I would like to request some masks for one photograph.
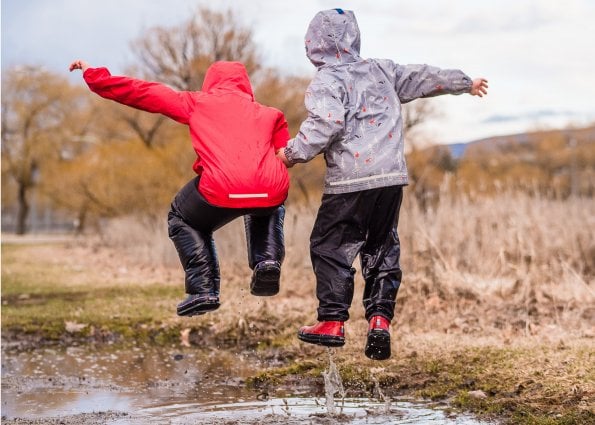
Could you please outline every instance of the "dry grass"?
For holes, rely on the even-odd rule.
[[[595,229],[594,200],[587,199],[552,200],[532,197],[522,194],[510,194],[474,202],[464,198],[440,203],[433,211],[422,212],[414,202],[406,203],[399,228],[403,247],[403,266],[405,278],[414,285],[405,284],[401,304],[405,313],[419,311],[416,302],[412,303],[415,310],[407,309],[408,299],[423,301],[423,311],[438,315],[445,331],[458,330],[469,332],[494,328],[504,333],[534,334],[560,332],[592,336],[595,294]]]
[[[595,201],[591,199],[550,200],[521,194],[512,194],[473,202],[465,198],[451,199],[442,195],[443,201],[430,211],[422,211],[413,196],[406,196],[399,223],[402,252],[403,281],[397,301],[396,328],[401,335],[421,334],[430,332],[498,337],[505,341],[518,336],[541,336],[551,338],[594,337],[595,292]],[[69,245],[66,251],[57,251],[55,246],[37,247],[35,255],[62,270],[77,273],[68,285],[86,288],[91,280],[93,287],[140,284],[149,287],[168,287],[178,297],[160,301],[161,316],[174,323],[181,321],[174,313],[175,303],[183,298],[183,275],[174,246],[168,239],[165,218],[157,222],[130,218],[108,222],[99,238],[86,238]],[[247,265],[246,245],[242,219],[237,220],[215,233],[222,271],[222,306],[216,315],[207,315],[199,320],[212,320],[225,327],[250,326],[250,317],[259,312],[296,324],[314,322],[316,317],[315,281],[308,254],[309,237],[318,205],[288,206],[285,224],[286,258],[283,269],[281,294],[273,298],[250,297],[248,286],[251,273]],[[348,331],[358,342],[363,338],[366,330],[361,303],[363,283],[358,273]]]
[[[403,283],[398,298],[398,325],[405,332],[441,331],[447,333],[474,333],[508,335],[531,335],[559,333],[593,337],[595,306],[595,201],[591,199],[552,200],[515,193],[473,202],[467,198],[442,196],[443,201],[431,210],[423,212],[413,197],[406,194],[399,225],[402,250]],[[283,290],[273,301],[246,296],[250,272],[247,265],[245,236],[241,219],[234,221],[215,234],[222,272],[222,299],[242,300],[240,308],[230,307],[231,312],[253,311],[265,307],[279,313],[315,318],[314,278],[308,254],[309,235],[314,221],[317,205],[288,206],[285,223],[286,257],[283,272]],[[157,223],[143,223],[129,219],[110,222],[103,233],[103,244],[121,251],[149,270],[169,270],[169,279],[178,277],[181,290],[183,278],[173,246],[167,237],[165,221]],[[351,314],[353,320],[362,320],[361,295],[364,287],[359,274]]]

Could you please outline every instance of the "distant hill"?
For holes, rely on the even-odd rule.
[[[451,144],[447,145],[450,150],[450,154],[454,159],[458,159],[463,156],[467,147],[470,143],[474,143],[476,142],[471,142],[469,143],[461,143]]]
[[[595,126],[592,126],[584,128],[576,129],[552,130],[548,130],[492,137],[481,139],[466,143],[459,143],[447,145],[453,158],[459,159],[469,154],[469,152],[479,149],[484,152],[488,152],[491,150],[496,150],[506,144],[517,143],[522,144],[541,139],[552,134],[561,134],[569,140],[574,139],[582,143],[589,142],[595,143]]]

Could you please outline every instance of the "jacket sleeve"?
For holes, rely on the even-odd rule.
[[[188,124],[192,109],[192,96],[191,92],[176,91],[162,84],[154,82],[149,82],[124,76],[112,76],[107,68],[89,68],[84,72],[83,76],[90,89],[100,96],[143,111],[162,114],[183,124]]]
[[[427,65],[401,65],[395,64],[395,88],[399,98],[402,103],[406,103],[418,98],[423,98],[436,96],[444,94],[454,94],[456,95],[469,92],[472,86],[472,80],[466,74],[459,70],[451,69],[442,69]]]
[[[308,114],[307,118],[301,125],[298,133],[295,138],[289,141],[284,153],[291,164],[307,162],[326,149],[333,141],[344,133],[345,117],[345,108],[338,90],[334,90],[330,85],[314,80],[306,91],[305,104]]]
[[[287,121],[284,115],[281,111],[278,111],[278,115],[274,130],[273,129],[272,141],[275,151],[276,151],[287,146],[287,142],[290,138]]]

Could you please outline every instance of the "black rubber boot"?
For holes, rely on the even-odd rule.
[[[385,318],[381,316],[373,316],[370,320],[370,322],[365,349],[365,355],[372,360],[385,360],[391,357],[391,339],[389,329],[390,322]]]
[[[279,262],[272,260],[265,260],[257,264],[254,269],[250,285],[250,291],[252,295],[259,296],[271,296],[275,295],[279,292],[280,284],[281,267]]]
[[[391,357],[391,349],[390,336],[389,332],[380,330],[373,330],[368,333],[366,346],[365,349],[365,355],[369,358],[373,360],[385,360]]]
[[[180,316],[192,316],[201,315],[219,308],[220,306],[219,297],[210,295],[189,294],[186,299],[177,305],[177,314]]]

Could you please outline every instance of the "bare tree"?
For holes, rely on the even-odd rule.
[[[152,78],[169,85],[178,90],[200,90],[205,73],[211,63],[222,60],[239,61],[245,65],[250,75],[259,68],[259,61],[256,52],[256,47],[252,40],[252,31],[241,24],[230,10],[223,13],[200,7],[194,16],[184,23],[171,27],[155,27],[149,30],[138,39],[132,43],[132,47],[140,62],[140,69],[146,78]]]
[[[72,88],[64,79],[38,67],[30,66],[22,66],[9,69],[2,80],[2,126],[1,137],[2,167],[3,175],[9,176],[16,185],[16,196],[17,208],[16,231],[20,235],[27,231],[27,219],[30,207],[29,193],[39,182],[42,170],[46,163],[57,160],[64,147],[69,143],[76,133],[80,136],[85,130],[87,123],[80,117],[74,118],[84,98],[77,96],[82,92]]]
[[[231,11],[223,13],[200,7],[194,16],[181,24],[169,27],[152,27],[131,43],[131,47],[138,59],[138,64],[129,70],[130,75],[139,75],[143,78],[160,82],[168,85],[175,89],[194,91],[200,89],[207,69],[211,63],[221,60],[231,60],[243,62],[250,74],[259,69],[256,47],[252,40],[252,32],[238,21]],[[162,140],[167,140],[166,134],[167,120],[159,115],[151,115],[127,108],[119,110],[119,114],[128,127],[147,148],[153,148]]]

